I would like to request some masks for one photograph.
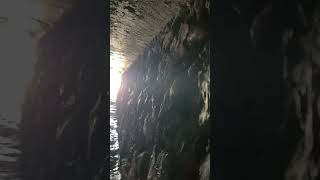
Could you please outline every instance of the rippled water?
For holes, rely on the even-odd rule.
[[[0,180],[19,180],[21,175],[18,170],[19,168],[18,160],[21,153],[19,145],[19,134],[18,121],[8,120],[10,119],[6,117],[0,116]]]
[[[120,180],[121,178],[121,176],[118,168],[119,164],[119,155],[118,151],[119,149],[118,138],[118,134],[116,130],[117,126],[116,113],[116,109],[115,102],[111,101],[110,104],[110,179],[113,180]]]

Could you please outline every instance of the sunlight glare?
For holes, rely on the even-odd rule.
[[[124,68],[125,65],[123,56],[117,53],[111,53],[110,60],[110,98],[112,101],[116,101],[118,91],[121,85],[122,75]]]

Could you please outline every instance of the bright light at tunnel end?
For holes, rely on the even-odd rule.
[[[121,85],[122,75],[125,64],[123,60],[124,58],[124,57],[120,55],[115,53],[111,53],[110,60],[110,100],[112,101],[116,101],[117,96],[119,89]]]

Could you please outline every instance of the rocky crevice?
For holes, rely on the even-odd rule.
[[[195,0],[187,3],[178,14],[151,42],[145,49],[143,53],[128,69],[124,74],[122,84],[118,94],[117,103],[117,112],[120,159],[120,171],[123,180],[130,179],[193,179],[209,179],[210,170],[209,135],[210,113],[209,109],[210,83],[210,70],[208,29],[209,1]]]

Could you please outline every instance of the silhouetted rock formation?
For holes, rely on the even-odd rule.
[[[123,81],[117,99],[117,112],[120,158],[120,169],[123,180],[153,180],[158,179],[167,180],[174,179],[193,180],[197,179],[208,180],[210,171],[209,134],[209,119],[210,115],[209,106],[210,87],[209,42],[208,33],[209,1],[195,0],[188,3],[181,11],[154,39],[145,49],[144,53],[135,61],[123,75]]]
[[[242,179],[253,179],[266,180],[270,179],[303,180],[312,180],[319,179],[319,106],[319,91],[318,86],[319,80],[318,53],[319,19],[317,14],[319,10],[315,1],[287,1],[267,0],[262,3],[255,1],[231,1],[220,1],[214,7],[214,39],[215,65],[213,71],[214,93],[215,97],[213,106],[215,110],[213,130],[215,141],[215,149],[213,165],[216,169],[213,174],[214,178],[227,180]]]
[[[106,111],[105,101],[106,97],[105,78],[106,63],[105,58],[107,39],[107,29],[108,19],[106,15],[106,2],[101,0],[88,1],[80,0],[69,10],[63,16],[39,41],[39,59],[35,68],[35,74],[32,83],[28,89],[23,107],[22,127],[23,133],[23,168],[26,180],[90,180],[102,178],[107,168],[104,164],[106,164],[107,152],[105,141],[107,136]]]

